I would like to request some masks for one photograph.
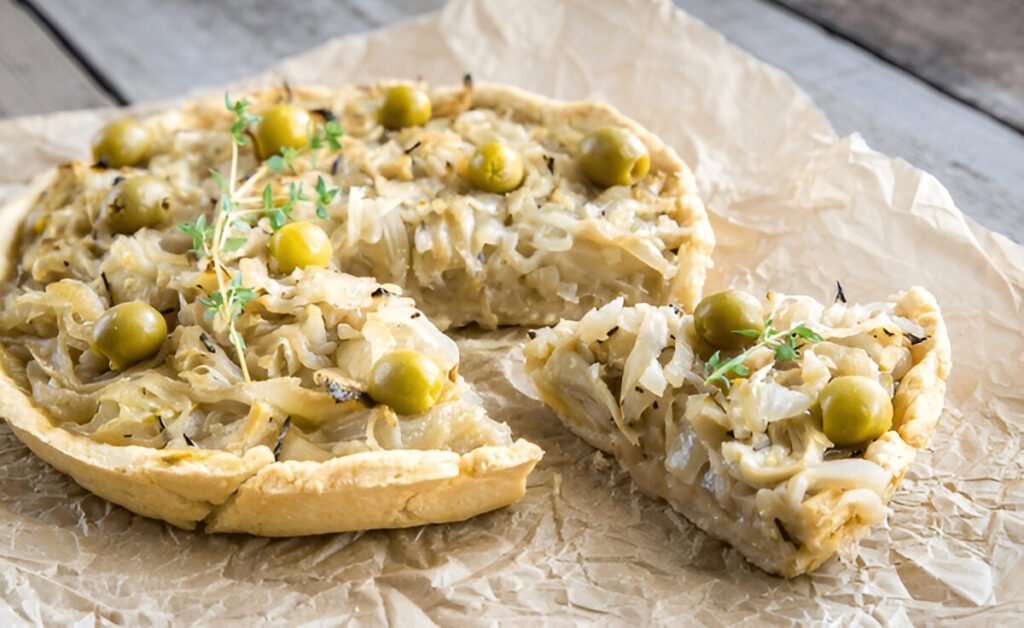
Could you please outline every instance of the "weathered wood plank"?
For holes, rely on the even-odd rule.
[[[963,211],[983,224],[1024,243],[1024,136],[931,88],[924,83],[766,0],[675,0],[677,4],[758,57],[790,73],[828,114],[839,134],[859,132],[878,150],[903,158],[937,176],[948,187]],[[133,101],[177,97],[191,90],[252,74],[290,54],[306,50],[331,37],[382,26],[435,9],[442,0],[374,0],[311,0],[300,5],[240,0],[213,3],[189,0],[172,4],[151,0],[108,0],[102,3],[83,3],[72,0],[30,0],[61,29],[117,89]]]
[[[177,97],[197,88],[225,83],[260,71],[288,56],[305,51],[333,37],[370,30],[427,13],[443,5],[443,0],[305,0],[299,4],[266,0],[226,0],[222,2],[187,0],[172,3],[155,0],[106,0],[100,3],[75,0],[29,0],[50,22],[70,39],[129,101],[136,102]]]
[[[902,158],[937,177],[951,193],[961,210],[983,225],[1024,244],[1024,136],[980,112],[941,93],[908,74],[878,59],[856,46],[837,39],[813,23],[793,17],[789,12],[765,1],[735,0],[675,0],[676,4],[752,54],[790,74],[825,112],[839,134],[860,133],[875,150]]]
[[[4,117],[69,109],[101,106],[114,102],[91,79],[26,11],[11,0],[1,0],[0,5],[0,105],[0,117]]]
[[[1019,0],[899,0],[773,0],[812,20],[825,26],[945,91],[978,107],[1024,132],[1024,3]]]

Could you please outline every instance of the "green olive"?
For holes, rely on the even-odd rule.
[[[328,235],[319,227],[306,221],[299,221],[286,224],[274,233],[270,240],[269,247],[270,253],[277,261],[278,272],[285,274],[289,274],[297,268],[316,267],[327,267],[332,257],[332,248]]]
[[[385,127],[392,130],[413,126],[421,126],[430,120],[432,111],[430,98],[424,91],[409,85],[399,85],[386,89],[383,102],[378,112],[378,120]]]
[[[399,414],[406,415],[418,414],[432,407],[436,402],[443,388],[444,376],[440,368],[431,360],[422,353],[411,350],[399,350],[384,355],[374,365],[371,372],[368,393],[376,402],[390,406]]]
[[[891,400],[887,392],[876,380],[862,376],[841,376],[830,381],[819,394],[819,401],[821,408],[823,432],[838,447],[848,447],[874,440],[890,429],[893,415],[893,408]]]
[[[258,155],[260,159],[264,160],[279,153],[283,147],[297,149],[306,145],[309,140],[309,134],[312,129],[312,120],[308,112],[303,109],[287,104],[279,104],[263,112],[256,130],[256,142]]]
[[[115,168],[139,165],[145,158],[151,142],[151,135],[149,130],[137,120],[125,118],[113,122],[104,127],[100,133],[99,139],[93,147],[93,157],[97,162],[104,161],[108,167]]]
[[[119,370],[155,355],[161,348],[168,331],[164,317],[154,308],[146,303],[134,301],[120,304],[108,309],[95,323],[92,338],[92,350],[99,356],[107,359],[112,369]]]
[[[593,182],[605,187],[634,184],[646,175],[650,167],[650,158],[647,148],[639,138],[628,130],[617,127],[603,127],[587,135],[582,141],[580,163],[585,173]]]
[[[469,178],[473,186],[483,191],[501,194],[514,190],[522,183],[524,172],[522,160],[515,150],[499,142],[491,142],[476,151],[469,163]]]
[[[694,312],[694,324],[698,335],[710,344],[720,349],[741,349],[752,345],[757,339],[734,333],[735,330],[754,330],[762,334],[764,330],[764,312],[759,302],[752,296],[744,292],[735,290],[728,290],[704,298],[697,306]]]
[[[107,220],[114,232],[130,234],[144,227],[155,226],[163,221],[170,206],[171,187],[166,181],[149,175],[141,175],[128,178],[122,183],[120,191],[109,206]]]

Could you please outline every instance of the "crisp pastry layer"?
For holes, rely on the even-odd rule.
[[[816,333],[822,340],[799,339],[795,359],[779,361],[773,349],[764,346],[746,357],[744,374],[730,373],[729,385],[707,383],[709,350],[697,337],[693,317],[674,307],[626,306],[619,300],[588,313],[581,320],[541,329],[524,349],[527,368],[542,398],[572,431],[615,458],[644,492],[661,498],[704,530],[727,541],[764,570],[791,577],[814,569],[835,553],[854,553],[858,540],[885,517],[887,503],[919,449],[927,446],[941,411],[949,367],[949,340],[934,298],[922,288],[914,288],[880,303],[857,305],[840,302],[825,306],[809,298],[770,294],[765,311],[775,329],[786,330],[802,324]],[[836,448],[822,429],[819,394],[832,379],[853,374],[877,381],[888,392],[894,409],[891,429],[873,441],[854,447]],[[721,352],[719,361],[738,353]]]

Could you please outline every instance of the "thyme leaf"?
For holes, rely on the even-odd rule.
[[[239,249],[248,242],[248,238],[242,237],[227,237],[222,248],[223,252],[233,252]]]
[[[244,133],[245,127],[252,123],[257,122],[262,118],[248,114],[247,109],[250,104],[249,101],[244,98],[232,104],[228,93],[225,93],[225,105],[228,110],[234,113],[235,117],[231,127],[231,133],[234,143],[238,146],[244,146],[248,144],[248,139]]]

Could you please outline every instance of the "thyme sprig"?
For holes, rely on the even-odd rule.
[[[775,350],[775,361],[786,361],[795,359],[798,355],[798,349],[802,344],[801,340],[818,341],[824,340],[821,336],[805,325],[801,324],[784,331],[775,329],[771,317],[765,321],[765,327],[763,332],[751,329],[733,330],[734,333],[750,338],[761,339],[741,354],[727,360],[723,360],[720,351],[716,351],[707,362],[705,369],[706,375],[705,384],[721,383],[727,392],[730,387],[729,375],[736,375],[742,377],[749,375],[749,370],[745,364],[746,360],[757,350],[763,347],[769,347]]]
[[[238,186],[239,147],[248,145],[247,127],[261,119],[247,111],[250,103],[244,98],[234,102],[225,93],[225,106],[234,116],[230,129],[232,139],[230,169],[228,177],[215,168],[209,171],[221,191],[216,216],[210,225],[202,214],[193,222],[180,225],[181,230],[191,236],[193,241],[191,252],[209,262],[217,279],[218,290],[200,297],[198,301],[207,308],[206,317],[211,320],[218,315],[227,324],[229,337],[236,351],[239,364],[245,381],[251,381],[245,358],[246,343],[236,326],[236,321],[246,305],[258,296],[253,289],[245,287],[241,270],[231,274],[222,255],[237,251],[247,244],[253,216],[266,215],[274,232],[287,223],[298,201],[314,201],[318,217],[328,218],[326,207],[340,194],[337,188],[329,188],[322,176],[318,176],[315,199],[306,196],[303,182],[289,184],[287,197],[279,204],[275,198],[273,181],[266,182],[260,196],[249,196],[250,191],[267,177],[280,173],[286,166],[295,175],[294,159],[308,151],[314,169],[319,151],[327,147],[335,151],[341,150],[342,126],[335,120],[328,120],[325,125],[309,129],[307,143],[299,148],[283,147],[280,155],[272,156]]]

